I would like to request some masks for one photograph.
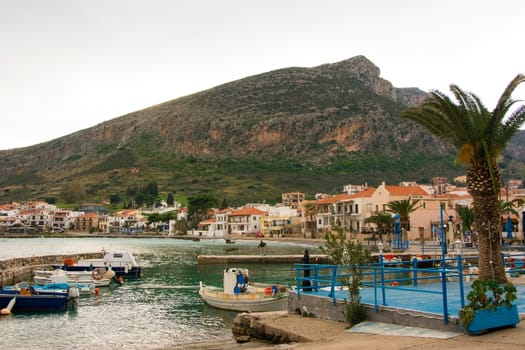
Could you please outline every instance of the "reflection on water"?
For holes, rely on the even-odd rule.
[[[221,286],[223,265],[196,265],[197,254],[258,254],[256,241],[239,241],[234,245],[239,251],[231,251],[231,245],[226,245],[223,240],[202,241],[198,242],[168,239],[125,239],[71,238],[67,239],[40,238],[36,239],[0,239],[2,251],[0,259],[4,259],[14,252],[20,252],[20,256],[25,256],[98,251],[102,249],[126,249],[132,251],[143,267],[142,279],[127,280],[123,286],[102,289],[99,297],[82,297],[77,310],[63,313],[36,315],[13,315],[0,317],[0,347],[25,350],[37,347],[41,349],[160,349],[172,345],[178,345],[204,341],[219,341],[231,338],[231,323],[236,313],[211,308],[202,302],[197,291],[199,280],[211,285]],[[251,280],[270,283],[293,284],[295,275],[291,264],[250,264],[245,266],[250,270]],[[306,246],[292,244],[268,242],[266,254],[302,254]],[[310,252],[316,253],[315,248],[309,247]]]

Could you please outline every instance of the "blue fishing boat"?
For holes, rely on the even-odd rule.
[[[74,306],[78,299],[78,295],[70,295],[67,293],[41,294],[34,294],[30,291],[6,290],[1,289],[0,292],[0,306],[1,314],[18,313],[29,313],[52,312],[61,312],[66,311],[69,305]]]
[[[25,282],[20,282],[16,284],[11,286],[4,286],[2,291],[9,291],[18,292],[26,290],[30,291],[32,294],[51,295],[62,294],[68,296],[77,292],[70,291],[74,288],[78,289],[79,295],[95,295],[95,286],[92,284],[85,284],[87,285],[79,284],[71,284],[64,282],[49,283],[44,285],[32,284]]]

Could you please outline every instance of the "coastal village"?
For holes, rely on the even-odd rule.
[[[66,210],[45,202],[31,202],[0,204],[0,233],[28,233],[72,231],[109,234],[120,233],[133,235],[154,232],[171,236],[186,235],[211,238],[246,237],[278,237],[323,238],[325,233],[339,226],[346,234],[365,239],[376,239],[377,225],[367,219],[380,212],[385,212],[387,203],[404,200],[417,201],[417,207],[410,213],[408,230],[403,232],[403,241],[436,241],[440,239],[439,227],[442,222],[448,244],[458,239],[470,243],[474,235],[463,227],[461,219],[455,209],[460,206],[471,207],[472,199],[465,186],[452,185],[445,177],[434,177],[431,184],[418,184],[414,182],[403,182],[392,186],[384,182],[376,187],[366,185],[347,185],[336,195],[316,194],[314,200],[306,200],[303,192],[282,193],[282,202],[275,205],[260,203],[250,203],[238,208],[210,209],[205,218],[194,227],[183,232],[177,223],[187,219],[188,209],[175,202],[172,207],[163,202],[158,208],[124,209],[108,215],[102,204],[83,204],[76,210]],[[525,206],[521,206],[510,212],[502,213],[502,238],[519,241],[523,239],[523,222]],[[509,202],[525,198],[521,180],[509,180],[500,192],[500,201]],[[177,211],[177,219],[166,222],[149,222],[148,214]],[[465,178],[455,178],[453,183],[462,184]],[[510,233],[508,221],[512,224]]]

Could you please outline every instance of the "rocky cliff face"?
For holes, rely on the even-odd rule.
[[[451,152],[426,132],[408,121],[398,119],[397,114],[408,106],[418,105],[427,95],[417,88],[397,88],[380,76],[380,69],[362,55],[344,61],[310,68],[292,67],[252,76],[129,114],[55,140],[30,147],[0,152],[0,186],[5,189],[11,183],[31,183],[37,178],[45,182],[77,178],[124,167],[142,167],[142,175],[148,169],[165,169],[176,159],[192,159],[219,163],[228,160],[257,159],[273,162],[277,159],[324,169],[327,165],[351,159],[380,158],[394,160],[408,157],[414,159],[429,154],[439,157],[446,157]]]

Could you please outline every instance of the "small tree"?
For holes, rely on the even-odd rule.
[[[471,231],[474,223],[474,213],[473,209],[467,206],[458,205],[455,210],[462,223],[461,228],[462,235],[465,235],[466,231]]]
[[[405,236],[410,229],[410,214],[420,208],[419,207],[418,204],[420,200],[413,200],[409,197],[408,199],[404,200],[392,201],[386,204],[386,210],[392,213],[397,213],[400,217],[400,224],[404,231]],[[403,237],[403,239],[407,239],[407,237]]]
[[[377,227],[377,231],[379,235],[379,241],[383,241],[383,235],[388,233],[388,232],[393,225],[393,218],[391,214],[383,211],[380,211],[369,217],[365,219],[365,223],[374,223]],[[375,239],[375,230],[373,238]]]
[[[172,193],[170,193],[167,195],[167,199],[166,202],[168,206],[173,206],[174,204],[174,197]]]
[[[68,203],[80,203],[86,196],[84,187],[80,182],[74,181],[76,182],[71,182],[64,185],[61,191],[61,197]]]
[[[323,253],[327,254],[335,265],[341,265],[349,269],[350,274],[350,278],[346,277],[341,277],[341,284],[348,286],[349,296],[349,301],[345,300],[346,306],[345,316],[350,326],[360,323],[366,319],[366,311],[364,307],[360,302],[360,289],[362,286],[363,272],[366,265],[370,262],[371,258],[370,251],[358,241],[347,241],[341,227],[336,227],[335,233],[327,232],[325,237],[326,243],[321,249]]]

